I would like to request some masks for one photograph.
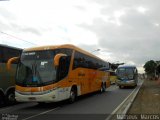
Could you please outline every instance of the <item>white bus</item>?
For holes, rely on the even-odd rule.
[[[120,65],[117,69],[116,73],[117,75],[117,81],[116,82],[120,89],[121,88],[125,86],[137,86],[138,80],[138,71],[136,67],[137,66],[129,65]]]

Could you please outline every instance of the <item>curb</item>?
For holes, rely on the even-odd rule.
[[[123,101],[109,116],[104,120],[116,120],[117,118],[117,116],[118,114],[124,116],[122,118],[123,120],[126,114],[130,108],[136,97],[144,81],[143,79],[139,86],[136,87],[128,96],[124,101],[123,99]]]

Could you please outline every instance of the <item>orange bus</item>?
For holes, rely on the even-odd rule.
[[[105,70],[109,68],[109,63],[95,56],[90,53],[79,48],[73,45],[65,44],[66,45],[48,46],[36,47],[32,48],[24,49],[22,53],[20,58],[16,57],[10,59],[7,64],[10,70],[10,64],[14,61],[18,60],[18,64],[16,76],[16,84],[15,97],[17,101],[22,102],[29,102],[33,101],[41,103],[50,102],[54,102],[61,101],[67,99],[71,102],[75,101],[77,96],[83,95],[91,92],[98,91],[104,92],[106,88],[110,86],[109,75]]]

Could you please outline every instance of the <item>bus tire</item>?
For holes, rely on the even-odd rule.
[[[122,86],[120,84],[119,88],[122,89]]]
[[[137,84],[136,84],[132,87],[135,88],[137,87]]]
[[[5,102],[4,101],[4,96],[1,92],[0,95],[0,106],[3,106]]]
[[[15,94],[14,90],[10,90],[7,94],[6,98],[7,104],[11,105],[16,103]]]
[[[106,88],[106,83],[102,83],[101,86],[101,90],[100,91],[101,93],[105,92]]]
[[[77,95],[77,91],[76,87],[72,87],[70,93],[69,103],[72,103],[76,101]]]

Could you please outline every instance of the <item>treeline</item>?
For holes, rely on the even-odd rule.
[[[143,66],[146,73],[148,77],[153,78],[151,79],[156,79],[160,77],[160,61],[159,61],[149,60],[151,61],[147,61],[144,66]]]

